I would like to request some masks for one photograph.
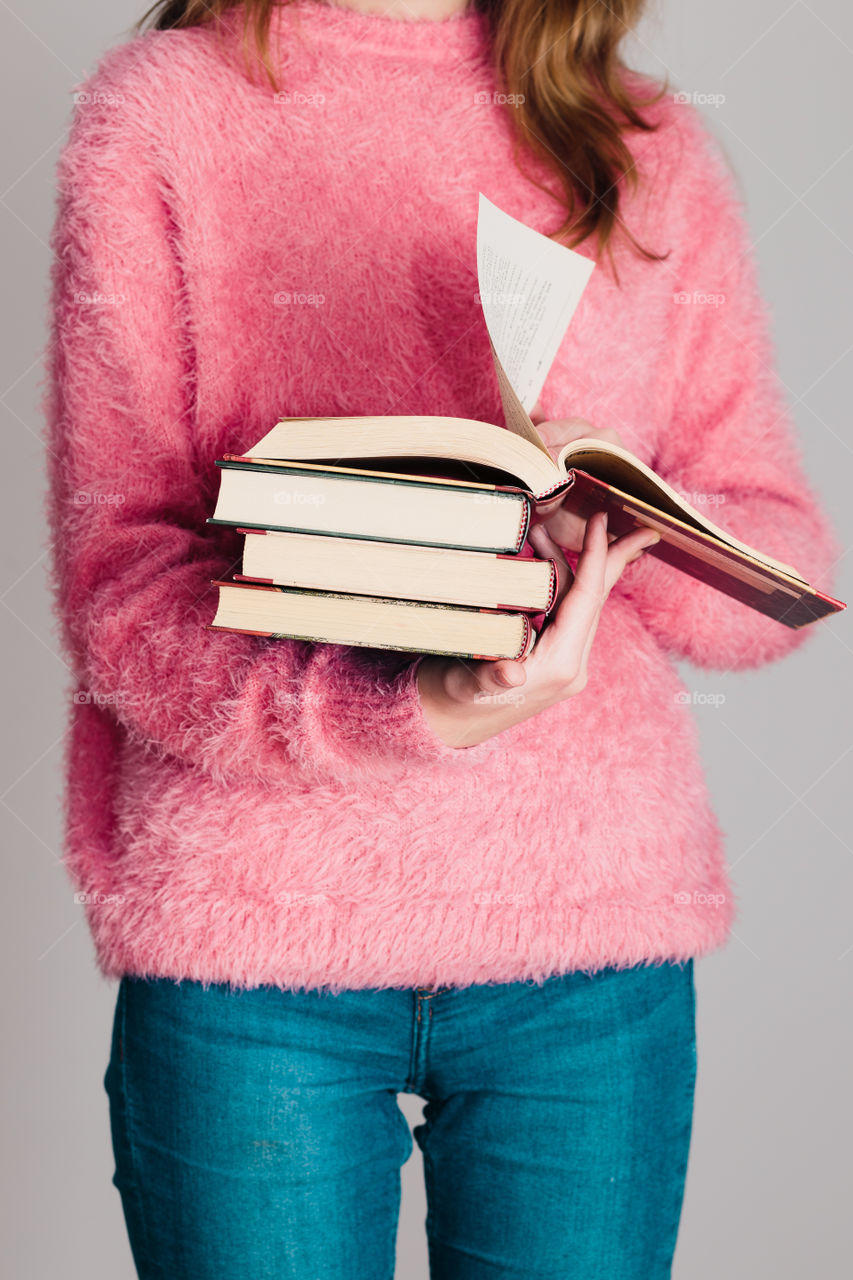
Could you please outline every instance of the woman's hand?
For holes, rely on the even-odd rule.
[[[534,526],[529,536],[537,555],[557,561],[559,582],[558,595],[549,624],[540,635],[530,656],[524,660],[472,661],[434,657],[425,658],[418,669],[418,686],[424,713],[431,727],[445,743],[454,747],[471,747],[559,702],[582,691],[586,684],[590,651],[603,605],[624,568],[660,537],[649,529],[636,529],[608,542],[606,512],[596,512],[585,524],[582,548],[574,576],[560,547],[556,545],[544,523]]]
[[[566,444],[582,437],[590,437],[628,448],[617,431],[610,428],[596,428],[583,418],[568,418],[552,420],[543,420],[537,403],[530,416],[555,462],[561,450]],[[543,524],[555,542],[569,551],[580,551],[583,544],[586,520],[572,512],[565,503],[543,516],[533,516],[534,524]],[[616,535],[609,535],[612,540]]]

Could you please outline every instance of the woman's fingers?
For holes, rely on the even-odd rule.
[[[509,689],[520,688],[526,681],[526,672],[522,662],[509,659],[505,659],[492,663],[484,664],[483,678],[478,681],[482,690],[487,688],[491,692],[504,692]]]
[[[562,548],[554,539],[545,524],[536,524],[530,530],[528,536],[530,542],[536,554],[545,559],[553,559],[556,565],[557,573],[557,590],[552,608],[556,609],[570,587],[574,579],[574,574]]]
[[[639,528],[622,535],[610,544],[605,575],[606,587],[608,594],[620,576],[625,567],[640,557],[647,548],[660,541],[660,536],[656,531],[646,528]]]
[[[582,546],[577,563],[573,591],[593,599],[600,599],[603,604],[606,563],[609,544],[607,536],[607,511],[597,511],[587,520]]]
[[[535,685],[555,660],[578,674],[585,671],[602,609],[612,587],[626,565],[641,555],[644,549],[660,538],[650,529],[638,529],[609,541],[606,511],[597,511],[586,522],[583,544],[574,574],[561,548],[541,523],[531,530],[530,541],[538,556],[553,559],[557,565],[558,589],[549,629],[542,637],[543,645],[537,645],[529,662],[506,659],[496,661],[460,662],[453,673],[460,689],[475,687],[475,697],[491,698],[520,688],[532,679]]]
[[[615,429],[607,427],[597,427],[582,417],[568,417],[556,419],[546,420],[532,418],[541,438],[555,458],[564,446],[578,439],[587,438],[614,444],[627,449],[625,443]]]
[[[541,421],[535,424],[540,435],[546,445],[558,452],[565,445],[577,439],[586,437],[599,438],[605,435],[606,429],[597,429],[585,419],[578,417],[563,418]]]
[[[554,637],[567,645],[584,640],[606,598],[605,581],[608,545],[605,512],[596,512],[587,521],[582,549],[580,553],[571,586],[556,611],[553,622]]]
[[[649,546],[660,539],[655,531],[647,529],[635,529],[610,541],[607,530],[607,511],[597,511],[587,520],[583,544],[574,574],[574,581],[560,610],[563,626],[590,628],[623,569]]]
[[[448,690],[463,700],[469,698],[486,698],[501,694],[505,694],[524,685],[528,679],[523,662],[511,659],[468,661],[458,660],[451,670],[448,680]]]
[[[585,683],[591,651],[603,608],[611,590],[626,565],[641,555],[646,547],[659,540],[659,535],[647,529],[636,530],[609,541],[606,510],[595,513],[588,521],[583,546],[577,565],[574,582],[560,611],[560,638],[567,660],[574,656],[570,663],[580,682]]]
[[[569,568],[567,560],[561,547],[554,539],[545,523],[538,523],[531,526],[528,537],[535,551],[544,558],[552,558],[557,561],[558,567]]]

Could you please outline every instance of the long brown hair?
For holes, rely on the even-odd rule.
[[[506,107],[513,129],[515,163],[524,172],[524,151],[542,160],[558,181],[556,192],[527,172],[530,181],[558,198],[566,211],[562,224],[550,235],[574,247],[591,236],[612,261],[612,236],[619,227],[637,253],[653,261],[666,257],[640,246],[619,216],[624,186],[636,187],[638,179],[633,155],[624,136],[630,130],[653,131],[657,126],[643,117],[640,109],[658,102],[669,90],[665,81],[647,98],[631,89],[620,52],[621,41],[641,18],[646,0],[471,0],[472,6],[490,18],[494,65],[509,103]],[[274,88],[279,88],[269,57],[269,29],[274,8],[290,0],[158,0],[135,26],[163,30],[215,23],[228,11],[243,3],[243,49],[257,57]]]

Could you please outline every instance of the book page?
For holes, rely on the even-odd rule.
[[[550,456],[549,452],[529,415],[516,394],[496,352],[491,336],[489,336],[490,347],[497,377],[506,426],[514,433],[521,436]]]
[[[480,193],[477,230],[477,260],[480,299],[493,351],[507,426],[544,449],[543,443],[529,418],[594,266],[593,261],[538,232],[505,213]]]

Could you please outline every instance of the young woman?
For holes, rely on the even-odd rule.
[[[217,580],[238,569],[239,535],[205,523],[216,497],[216,457],[245,451],[280,415],[441,413],[502,421],[476,289],[475,229],[480,190],[510,214],[598,262],[536,412],[550,447],[590,432],[623,443],[739,537],[817,578],[835,555],[834,537],[805,480],[773,355],[741,200],[725,161],[691,105],[622,65],[619,42],[641,14],[641,0],[409,0],[384,12],[379,1],[173,0],[156,5],[147,28],[108,54],[81,88],[59,168],[48,404],[56,608],[76,678],[67,760],[67,863],[85,904],[102,974],[120,979],[107,1085],[119,1189],[139,1276],[194,1280],[385,1280],[393,1275],[401,1167],[414,1145],[395,1095],[421,1095],[431,1274],[438,1279],[660,1280],[670,1274],[688,1156],[695,1069],[693,959],[723,944],[733,915],[730,890],[677,659],[725,671],[781,659],[802,637],[646,555],[648,532],[611,539],[601,516],[585,524],[562,510],[532,532],[534,551],[560,559],[563,592],[556,618],[527,662],[470,663],[209,631]]]

